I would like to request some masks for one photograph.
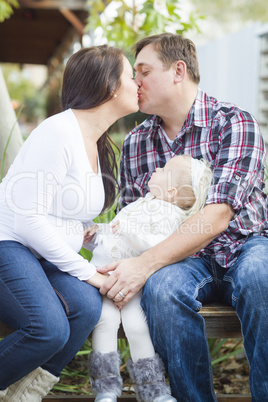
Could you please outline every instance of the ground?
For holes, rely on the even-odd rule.
[[[250,392],[248,383],[249,367],[244,352],[239,353],[231,356],[227,359],[213,366],[213,375],[214,387],[217,394],[249,394]],[[88,368],[88,355],[83,355],[81,356],[76,356],[68,366],[67,369],[67,375],[62,375],[60,384],[56,387],[58,390],[53,389],[53,394],[60,394],[67,391],[68,395],[73,394],[87,394],[91,393],[91,389],[89,381]],[[133,394],[133,388],[126,369],[126,365],[121,365],[121,373],[124,385],[123,388],[123,394]],[[228,340],[225,347],[229,347],[236,343],[234,340]],[[225,348],[222,348],[220,354],[225,353]]]

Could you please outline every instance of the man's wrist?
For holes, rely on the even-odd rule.
[[[147,280],[152,274],[153,274],[161,268],[168,264],[162,263],[161,265],[161,262],[159,254],[155,248],[154,246],[154,248],[146,251],[139,257],[141,265],[143,266],[146,271]]]

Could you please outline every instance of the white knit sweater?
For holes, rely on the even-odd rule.
[[[119,259],[138,256],[145,251],[161,242],[171,235],[181,224],[186,219],[185,211],[174,205],[165,201],[155,198],[151,193],[147,193],[147,195],[124,207],[117,215],[110,224],[99,224],[99,229],[95,241],[97,245],[93,252],[93,257],[91,261],[94,265],[99,266]],[[118,233],[113,234],[111,227],[116,221],[120,221]]]

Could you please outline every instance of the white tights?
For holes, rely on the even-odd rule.
[[[92,344],[93,350],[103,353],[107,353],[117,351],[117,335],[121,320],[130,348],[130,352],[133,362],[135,362],[139,359],[151,357],[155,357],[155,351],[151,339],[145,315],[143,310],[140,305],[142,291],[141,291],[136,295],[119,311],[111,299],[105,296],[103,298],[102,314],[98,323],[93,331],[92,338]]]

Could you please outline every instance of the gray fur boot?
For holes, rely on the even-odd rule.
[[[41,402],[43,397],[47,395],[52,388],[60,379],[40,367],[39,367],[21,379],[16,382],[12,384],[8,387],[6,395],[2,400],[10,402]]]
[[[175,401],[177,400],[171,396],[169,387],[166,384],[164,374],[164,365],[161,359],[157,353],[154,357],[141,359],[134,363],[130,358],[128,364],[129,373],[132,380],[134,384],[135,389],[136,397],[139,402],[149,402],[156,401],[160,402]]]
[[[90,380],[92,388],[93,393],[97,395],[102,394],[108,393],[113,394],[116,396],[120,396],[122,391],[122,379],[120,375],[120,370],[121,358],[119,352],[101,353],[102,352],[92,351],[89,357],[89,366]],[[98,398],[99,401],[103,398]]]

